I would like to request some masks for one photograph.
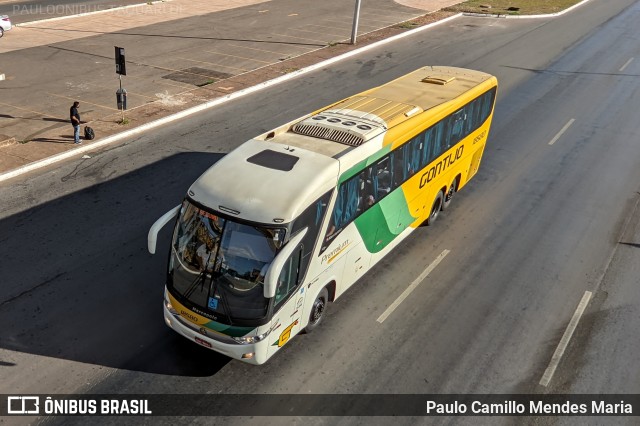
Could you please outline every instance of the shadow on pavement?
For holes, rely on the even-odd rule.
[[[157,218],[180,202],[193,181],[223,155],[207,153],[180,153],[116,178],[96,176],[109,166],[95,167],[98,158],[89,160],[94,166],[85,170],[83,161],[70,175],[57,177],[63,182],[73,179],[92,179],[100,183],[0,220],[0,257],[2,261],[2,284],[0,291],[0,347],[8,350],[129,370],[180,376],[212,376],[230,360],[187,340],[165,326],[162,311],[162,303],[171,229],[168,225],[160,234],[157,255],[151,256],[146,249],[147,230]],[[12,366],[10,362],[0,359],[0,366]]]
[[[0,114],[0,118],[28,120],[46,121],[64,123],[69,123],[69,119],[63,119],[51,117],[17,117],[12,115],[4,114]]]
[[[30,139],[30,142],[44,142],[59,143],[63,143],[68,144],[73,143],[74,139],[73,135],[60,135],[61,139],[47,138],[43,137]]]
[[[30,25],[29,28],[51,31],[86,33],[94,35],[115,34],[119,36],[153,37],[181,39],[194,39],[199,40],[222,41],[248,42],[255,43],[278,44],[304,46],[323,47],[327,45],[327,43],[306,43],[274,40],[252,39],[215,37],[180,35],[163,33],[159,34],[141,33],[122,31],[106,31],[84,30],[77,30],[66,28],[60,28],[41,26]]]
[[[48,117],[46,117],[42,118],[43,121],[47,121],[64,123],[70,124],[70,120],[68,119],[64,119]]]
[[[637,248],[640,248],[640,243],[632,243],[624,242],[620,242],[620,244],[621,244]]]

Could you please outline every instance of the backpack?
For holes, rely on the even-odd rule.
[[[87,140],[92,140],[95,138],[95,134],[93,129],[91,127],[87,126],[85,126],[84,131],[84,138]]]

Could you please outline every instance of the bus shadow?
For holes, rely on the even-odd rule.
[[[230,359],[186,340],[167,327],[163,320],[162,304],[171,226],[164,228],[159,236],[157,253],[154,257],[147,252],[147,232],[152,223],[165,212],[180,203],[193,181],[223,155],[207,153],[180,153],[113,179],[98,179],[99,183],[0,220],[0,252],[3,285],[0,290],[0,348],[8,350],[128,370],[179,376],[211,376],[228,363]],[[70,179],[95,180],[96,167],[78,168],[74,173],[60,178],[64,183]],[[7,363],[0,359],[0,365],[10,368],[21,363]]]

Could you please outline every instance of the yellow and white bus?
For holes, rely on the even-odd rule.
[[[164,302],[165,323],[185,337],[227,356],[255,364],[263,364],[299,332],[313,330],[321,321],[326,308],[422,223],[431,224],[457,193],[477,173],[487,138],[496,97],[497,79],[488,73],[458,68],[429,66],[334,104],[286,124],[246,142],[211,166],[189,189],[183,203],[162,216],[149,231],[149,251],[154,254],[158,231],[177,215],[169,256]]]

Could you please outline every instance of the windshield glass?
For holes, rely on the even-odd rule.
[[[259,320],[266,316],[269,300],[264,297],[263,279],[267,269],[281,246],[285,232],[284,228],[272,228],[248,225],[225,218],[195,206],[188,201],[184,201],[174,233],[169,266],[169,280],[168,285],[173,294],[188,305],[220,322],[231,324],[238,321]]]

